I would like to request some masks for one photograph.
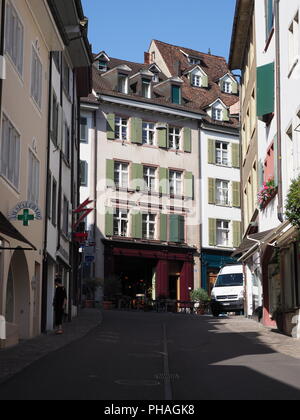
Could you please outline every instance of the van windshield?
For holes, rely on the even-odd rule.
[[[230,274],[227,274],[219,275],[216,282],[215,287],[219,287],[236,286],[243,286],[243,274],[241,273],[234,273]]]

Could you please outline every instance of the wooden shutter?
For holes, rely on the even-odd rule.
[[[223,110],[223,121],[226,122],[230,120],[229,115],[229,110],[225,108]]]
[[[208,77],[207,75],[203,75],[202,78],[201,83],[201,87],[207,88],[208,86]]]
[[[263,116],[274,112],[275,96],[275,68],[274,62],[257,68],[257,116],[262,118]]]
[[[115,166],[114,160],[107,159],[106,162],[106,178],[107,186],[113,187],[114,185],[114,164]]]
[[[192,172],[187,172],[186,170],[184,177],[184,195],[189,198],[194,198],[194,178]]]
[[[182,87],[173,85],[171,88],[172,92],[172,103],[175,104],[181,104],[181,88]]]
[[[192,138],[191,134],[192,134],[191,128],[187,127],[185,127],[184,130],[184,151],[190,153],[192,152]]]
[[[184,217],[185,216],[173,214],[169,216],[169,233],[170,231],[169,238],[170,242],[181,243],[183,243],[185,239],[185,222]]]
[[[208,181],[208,203],[211,204],[216,204],[216,180],[212,178],[209,178]]]
[[[235,207],[240,208],[241,206],[240,190],[241,186],[240,182],[232,182],[232,206]]]
[[[208,163],[211,164],[216,164],[216,141],[212,139],[208,139]]]
[[[237,143],[232,143],[231,147],[232,153],[232,167],[236,168],[240,168],[240,145]]]
[[[238,94],[238,83],[236,82],[232,82],[232,94]]]
[[[111,113],[107,115],[107,139],[112,140],[116,139],[115,138],[115,114],[114,114]]]
[[[138,118],[131,118],[131,142],[134,143],[138,144],[142,144],[142,119]]]
[[[167,242],[168,239],[167,234],[167,224],[168,216],[165,214],[160,214],[160,241],[165,242]]]
[[[167,128],[163,128],[158,130],[157,129],[158,135],[158,146],[161,148],[167,148],[168,146],[168,132]]]
[[[105,218],[105,235],[108,237],[113,236],[113,216],[114,218],[113,210],[112,208],[108,208],[106,209]]]
[[[132,237],[137,239],[141,239],[142,237],[142,214],[140,213],[136,213],[132,214]]]
[[[160,183],[159,188],[159,192],[163,194],[169,194],[169,170],[166,168],[159,168],[159,181]]]
[[[131,188],[143,190],[144,183],[143,176],[143,165],[134,163],[131,166]]]
[[[209,224],[208,228],[209,230],[209,246],[216,246],[217,244],[217,223],[216,219],[210,219],[208,220]]]
[[[232,223],[233,229],[233,247],[236,248],[240,245],[241,241],[241,222],[237,221],[233,221]]]

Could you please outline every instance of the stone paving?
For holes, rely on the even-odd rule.
[[[12,348],[0,350],[0,383],[4,382],[17,373],[35,361],[54,351],[58,350],[83,337],[102,323],[102,314],[100,310],[96,309],[84,309],[80,311],[79,316],[73,319],[72,322],[63,325],[64,333],[63,335],[57,335],[53,332],[39,336],[33,339],[24,341]]]
[[[263,325],[251,319],[240,316],[219,318],[219,326],[224,326],[233,332],[239,333],[250,339],[258,341],[263,345],[269,346],[272,350],[295,358],[300,359],[300,340],[281,334],[277,330],[263,326]],[[218,328],[218,323],[216,323],[214,327]],[[256,333],[252,337],[251,333]]]

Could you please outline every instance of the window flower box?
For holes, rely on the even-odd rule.
[[[276,186],[275,185],[274,179],[269,179],[268,181],[263,183],[263,187],[258,194],[258,205],[260,210],[264,210],[267,206],[273,199],[276,195],[278,190]]]

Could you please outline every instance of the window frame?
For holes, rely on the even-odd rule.
[[[157,229],[157,215],[153,213],[148,213],[146,214],[142,214],[142,238],[148,240],[154,240],[156,239]],[[155,220],[151,220],[152,217]],[[151,228],[152,225],[152,230]]]
[[[216,165],[219,165],[229,167],[230,165],[230,161],[229,159],[230,155],[229,151],[230,143],[222,141],[216,141],[215,145],[215,149],[216,157],[215,155],[216,161]],[[221,158],[220,157],[221,162],[218,162],[218,152],[220,152]],[[227,154],[226,161],[227,159],[227,164],[223,162],[225,161],[224,156],[225,152]],[[224,150],[223,147],[225,144],[227,147],[228,148]],[[219,143],[222,147],[219,148],[218,145]]]
[[[88,144],[88,118],[83,116],[83,118],[81,115],[80,120],[80,143]],[[86,124],[82,124],[83,120],[87,123]],[[84,130],[84,137],[82,136],[83,132]]]
[[[142,95],[144,98],[151,99],[151,81],[150,79],[142,78]]]
[[[143,166],[143,177],[145,184],[146,191],[153,192],[157,190],[157,168],[150,166]],[[151,184],[154,183],[154,185]],[[153,172],[155,173],[150,173]]]
[[[80,160],[80,187],[87,187],[88,185],[88,162],[84,160]]]
[[[226,180],[216,179],[216,205],[225,206],[229,206],[230,204],[229,198],[230,190],[230,181]]]
[[[0,173],[18,192],[20,184],[20,166],[21,144],[21,137],[18,131],[14,126],[8,117],[3,113],[2,116],[1,150],[0,161]],[[14,148],[13,156],[11,156],[12,152],[11,148]],[[7,129],[6,133],[4,133],[4,129]],[[3,166],[6,170],[4,172]],[[5,155],[7,157],[5,160]]]
[[[129,227],[129,213],[128,209],[117,208],[114,213],[113,218],[113,236],[124,237],[128,237]],[[123,226],[122,222],[125,222],[126,230],[127,231],[123,233]],[[126,219],[124,216],[126,213]]]
[[[124,162],[116,161],[114,163],[114,182],[116,186],[116,188],[128,189],[129,185],[129,164]],[[126,166],[126,169],[122,168],[124,167]]]
[[[42,97],[43,91],[42,87],[43,83],[43,65],[37,50],[33,44],[32,47],[32,51],[31,74],[31,97],[36,105],[37,105],[40,110],[42,107]]]
[[[6,2],[5,25],[5,52],[10,58],[17,72],[21,78],[23,77],[24,65],[24,40],[25,36],[24,32],[24,25],[17,12],[13,4],[9,1]],[[15,20],[16,28],[11,25]]]
[[[118,73],[118,91],[119,93],[128,94],[128,87],[129,83],[128,79],[128,75],[120,73]]]
[[[36,204],[38,204],[39,200],[39,191],[40,183],[39,185],[40,171],[40,163],[36,156],[30,148],[29,147],[28,160],[28,184],[27,193],[28,201],[30,201]]]
[[[178,171],[174,170],[170,170],[169,173],[169,181],[170,195],[173,196],[183,196],[183,172]]]
[[[127,141],[128,139],[128,125],[129,121],[128,118],[123,117],[115,115],[115,140]],[[125,129],[125,134],[123,134],[123,129]]]
[[[168,143],[169,149],[174,150],[181,150],[181,146],[182,140],[181,142],[182,136],[182,129],[178,127],[169,126],[168,133]],[[176,144],[177,142],[178,140],[178,145]],[[175,132],[178,130],[178,133]]]
[[[229,220],[221,219],[217,219],[216,224],[216,245],[220,247],[230,247],[230,222]],[[221,244],[219,241],[220,235],[222,236],[222,232],[223,233],[225,232],[227,236],[226,243],[225,245],[224,242],[223,240]],[[227,225],[227,227],[224,226],[224,223],[228,224]],[[221,224],[220,228],[219,225],[219,224]]]
[[[212,119],[216,121],[221,121],[223,120],[222,115],[222,110],[216,107],[212,107]]]
[[[156,132],[155,127],[155,123],[143,121],[142,126],[142,141],[144,145],[148,145],[153,146],[155,145],[155,136]],[[153,133],[153,136],[150,135],[150,133]],[[153,126],[152,128],[150,127]],[[151,138],[152,136],[152,140]]]

